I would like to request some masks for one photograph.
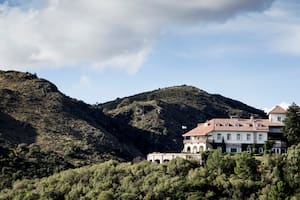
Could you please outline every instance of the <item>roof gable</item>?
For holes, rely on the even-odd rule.
[[[286,110],[280,106],[277,105],[277,106],[270,111],[269,114],[285,114],[286,112]]]

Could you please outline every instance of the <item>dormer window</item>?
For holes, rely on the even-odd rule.
[[[262,127],[262,124],[259,123],[255,126],[259,127]]]

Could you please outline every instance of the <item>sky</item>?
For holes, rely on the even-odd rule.
[[[143,92],[165,87],[185,84],[197,87],[210,93],[222,95],[261,109],[271,108],[277,104],[286,105],[293,102],[300,104],[300,93],[297,89],[300,85],[300,9],[300,1],[296,0],[178,0],[63,0],[0,0],[0,70],[15,70],[34,73],[54,83],[65,94],[92,104],[100,103]]]

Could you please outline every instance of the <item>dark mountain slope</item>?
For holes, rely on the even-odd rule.
[[[102,159],[104,155],[114,156],[127,159],[129,159],[142,154],[129,143],[120,142],[117,137],[119,135],[113,126],[114,122],[100,111],[87,104],[68,97],[59,92],[55,85],[45,80],[37,78],[36,76],[28,73],[23,73],[10,71],[8,72],[0,72],[0,122],[4,122],[0,126],[1,137],[13,144],[24,143],[28,144],[33,143],[39,145],[44,151],[52,151],[64,156],[70,157],[70,161],[75,165],[79,165],[96,162]]]
[[[250,117],[251,115],[258,117],[265,118],[266,114],[261,110],[256,109],[238,101],[234,100],[218,95],[210,94],[193,86],[181,86],[171,87],[143,93],[109,102],[98,106],[108,115],[116,119],[120,122],[126,123],[136,128],[144,131],[148,138],[144,138],[143,144],[145,149],[157,151],[180,151],[182,148],[182,138],[181,134],[186,130],[182,130],[182,126],[187,126],[188,129],[195,127],[197,123],[202,122],[215,117],[225,118],[231,116]],[[152,140],[154,136],[156,140]]]
[[[96,109],[92,106],[68,97],[63,94],[51,83],[32,74],[10,71],[0,71],[0,190],[6,187],[9,187],[12,182],[19,179],[49,176],[55,172],[70,168],[86,165],[112,159],[131,160],[136,157],[143,155],[132,143],[128,138],[124,137],[118,132],[120,125],[113,119],[105,115],[98,109]]]

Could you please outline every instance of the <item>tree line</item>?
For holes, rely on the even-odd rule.
[[[143,161],[135,164],[115,161],[108,161],[100,164],[64,171],[45,178],[32,180],[28,179],[16,181],[11,189],[5,189],[0,192],[0,199],[110,199],[187,199],[191,200],[202,199],[263,199],[275,200],[286,199],[300,199],[300,144],[289,147],[288,154],[276,155],[265,154],[264,156],[257,158],[249,153],[245,152],[234,154],[223,154],[220,150],[210,151],[205,165],[201,166],[195,161],[191,160],[177,159],[161,164],[152,163],[147,161]]]

